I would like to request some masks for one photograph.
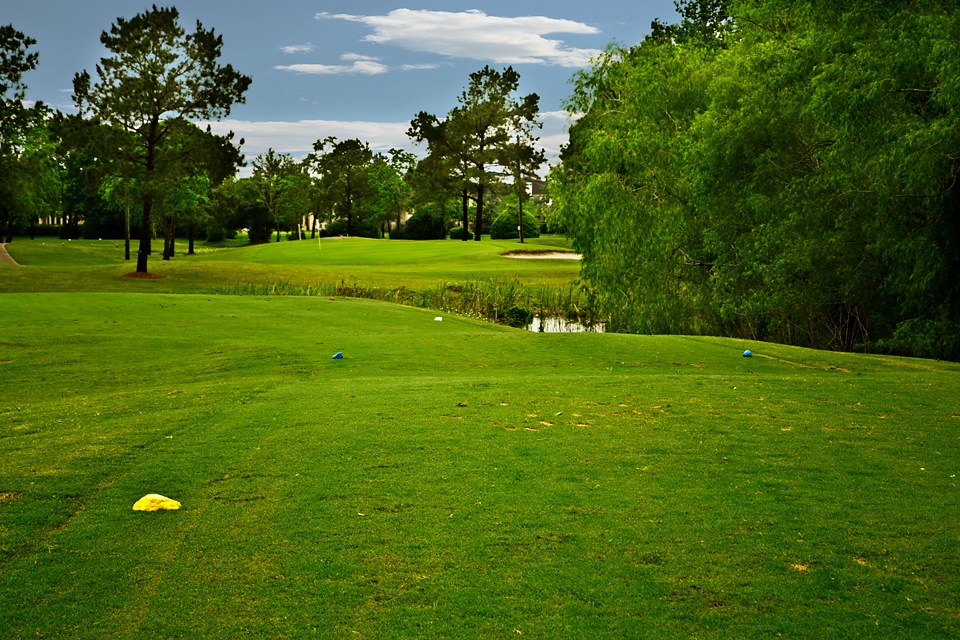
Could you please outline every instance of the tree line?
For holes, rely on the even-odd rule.
[[[583,255],[581,280],[611,328],[618,331],[725,335],[831,349],[877,351],[960,360],[960,113],[960,12],[954,1],[928,0],[873,2],[798,0],[682,0],[677,24],[652,23],[649,36],[635,46],[612,45],[573,78],[567,110],[577,115],[559,163],[550,170],[551,218]],[[60,214],[68,234],[82,217],[86,234],[129,220],[140,240],[137,269],[144,272],[154,234],[164,236],[164,256],[171,257],[173,233],[221,235],[243,226],[257,243],[283,231],[440,238],[455,219],[459,238],[479,237],[486,227],[533,233],[524,184],[544,162],[535,147],[539,97],[518,95],[519,75],[511,68],[476,71],[448,114],[418,113],[407,134],[426,148],[422,159],[397,149],[377,154],[363,140],[318,139],[311,154],[298,161],[273,149],[253,161],[253,177],[237,179],[241,141],[203,131],[189,121],[224,117],[242,98],[252,79],[219,62],[222,40],[210,29],[182,30],[176,10],[153,8],[129,20],[120,19],[100,36],[109,53],[92,74],[78,72],[73,85],[78,114],[67,116],[24,104],[24,75],[38,63],[33,40],[9,26],[0,28],[0,227],[7,239],[38,217]],[[299,225],[309,212],[311,227]]]
[[[648,333],[718,334],[840,350],[865,350],[960,360],[960,21],[957,2],[918,0],[883,2],[792,0],[702,0],[677,3],[683,21],[675,26],[654,22],[650,35],[635,47],[612,46],[589,68],[576,74],[568,109],[581,115],[548,182],[559,214],[583,259],[583,277],[616,330]]]
[[[500,229],[502,234],[538,233],[525,186],[544,162],[543,153],[535,148],[540,101],[536,93],[518,98],[519,74],[510,67],[500,70],[487,67],[472,75],[455,108],[442,118],[421,111],[411,122],[409,137],[428,146],[424,159],[399,149],[376,153],[365,140],[327,138],[314,142],[314,152],[299,160],[271,149],[252,161],[252,177],[237,178],[237,169],[245,164],[240,140],[203,130],[193,122],[224,118],[243,98],[253,79],[220,61],[223,38],[198,22],[193,33],[181,27],[177,8],[154,7],[129,19],[119,18],[99,37],[107,52],[93,72],[79,71],[73,81],[76,114],[65,115],[40,104],[25,106],[25,74],[36,66],[39,54],[31,49],[36,42],[10,25],[0,27],[0,229],[9,243],[15,233],[36,232],[39,219],[57,218],[64,236],[87,237],[126,237],[125,258],[131,259],[131,239],[138,240],[136,271],[146,273],[154,241],[163,238],[163,259],[173,258],[175,237],[187,235],[191,254],[195,237],[218,241],[239,229],[246,229],[251,242],[265,242],[286,232],[293,238],[330,234],[419,239],[446,237],[453,219],[461,222],[452,235],[479,240],[486,229]],[[491,197],[505,223],[497,224],[489,212]]]

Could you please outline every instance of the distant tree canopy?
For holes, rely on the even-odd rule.
[[[169,124],[192,118],[217,118],[227,115],[234,103],[240,102],[252,79],[239,73],[230,65],[220,65],[218,61],[223,45],[222,38],[198,23],[193,33],[188,33],[179,25],[179,12],[174,8],[154,7],[129,19],[120,18],[99,38],[109,53],[96,67],[97,78],[93,80],[87,71],[77,73],[74,79],[74,99],[80,113],[105,124],[125,130],[130,134],[126,156],[143,166],[141,237],[137,263],[137,272],[146,272],[151,245],[153,203],[166,179],[159,170],[158,157],[162,143],[172,130]]]
[[[534,127],[539,127],[539,96],[534,93],[519,99],[514,96],[519,86],[520,74],[510,66],[501,71],[486,66],[470,75],[470,82],[458,98],[458,103],[443,120],[430,113],[420,112],[412,121],[407,135],[417,142],[426,142],[428,146],[420,177],[421,184],[431,183],[435,188],[457,194],[461,199],[463,229],[468,227],[468,199],[473,199],[476,204],[474,228],[474,239],[480,241],[483,224],[485,196],[495,188],[505,173],[512,173],[516,180],[522,182],[543,163],[543,154],[532,147],[536,139],[532,133]]]
[[[924,0],[889,3],[789,1],[680,2],[681,25],[654,25],[653,34],[635,48],[611,47],[591,67],[577,74],[568,110],[581,114],[549,182],[558,212],[583,257],[582,272],[617,329],[637,332],[726,334],[823,348],[880,350],[960,360],[960,10],[955,2]]]
[[[27,124],[25,118],[29,110],[23,103],[26,87],[22,76],[36,67],[39,59],[39,53],[29,49],[36,44],[36,40],[15,29],[12,25],[0,25],[0,154],[6,152],[8,147],[14,143]]]
[[[377,191],[371,181],[371,174],[374,170],[376,157],[368,143],[357,139],[337,140],[333,136],[315,142],[312,160],[327,196],[327,201],[340,224],[336,225],[337,232],[343,231],[347,235],[380,235],[375,220],[374,199]]]
[[[23,75],[36,67],[40,54],[29,49],[37,42],[11,25],[0,25],[0,240],[12,242],[14,228],[25,224],[47,210],[59,200],[59,183],[49,137],[43,123],[47,110],[41,105],[29,108],[23,102],[26,86]]]

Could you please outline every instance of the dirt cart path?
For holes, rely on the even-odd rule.
[[[0,243],[0,261],[15,266],[20,266],[9,254],[4,243]]]

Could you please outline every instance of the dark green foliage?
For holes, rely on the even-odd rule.
[[[23,80],[23,75],[36,67],[39,59],[39,53],[28,50],[36,44],[36,40],[15,29],[12,25],[0,25],[0,155],[9,152],[8,146],[18,138],[26,123],[25,120],[29,111],[22,102],[25,97],[26,85]]]
[[[101,206],[95,209],[88,209],[83,213],[82,236],[87,239],[107,238],[112,239],[123,239],[125,235],[124,224],[124,213],[119,207],[112,203],[102,202]]]
[[[209,243],[216,243],[223,242],[226,238],[226,232],[222,226],[212,225],[207,228],[206,237],[206,241]]]
[[[656,333],[719,333],[830,349],[867,349],[960,358],[956,319],[960,313],[960,218],[957,151],[960,144],[960,10],[954,2],[842,4],[731,1],[683,3],[681,27],[661,31],[632,49],[611,49],[591,70],[579,74],[569,109],[586,114],[573,125],[562,163],[551,176],[552,194],[577,250],[584,255],[582,276],[594,288],[615,329]]]
[[[303,217],[309,212],[312,203],[311,180],[306,171],[305,166],[295,162],[290,154],[276,152],[271,148],[253,162],[254,171],[253,181],[257,188],[260,199],[270,212],[276,232],[276,241],[280,240],[281,229],[296,229]]]
[[[257,183],[252,177],[238,180],[228,180],[215,189],[206,207],[207,211],[208,227],[215,226],[222,227],[229,234],[243,228],[248,229],[248,238],[251,245],[269,241],[274,223],[270,211],[262,200]]]
[[[960,321],[954,318],[926,319],[916,318],[901,322],[896,328],[891,338],[878,341],[876,347],[879,351],[925,358],[956,360],[960,359]]]
[[[442,239],[446,238],[446,216],[438,212],[436,207],[424,207],[408,219],[404,227],[404,238],[410,240],[429,240]]]
[[[354,221],[351,227],[346,218],[340,218],[330,223],[323,231],[322,236],[352,236],[370,238],[381,238],[381,233],[379,227],[373,220],[364,220]]]
[[[332,137],[314,142],[314,153],[310,157],[310,162],[322,176],[321,188],[325,194],[325,202],[332,210],[335,217],[343,223],[336,226],[344,232],[332,235],[349,235],[365,237],[380,237],[379,228],[373,236],[370,227],[379,225],[374,213],[378,192],[371,182],[371,174],[375,171],[374,155],[367,143],[355,138],[339,141]]]
[[[514,239],[519,237],[518,222],[518,216],[516,211],[503,211],[495,217],[491,225],[490,232],[491,239]],[[524,215],[523,234],[525,238],[536,238],[540,236],[539,223],[533,215],[525,212]]]
[[[512,327],[521,328],[530,324],[533,319],[533,313],[528,309],[514,306],[504,310],[502,318],[504,323]]]
[[[36,225],[31,225],[28,231],[31,237],[59,237],[61,230],[61,225],[49,224],[34,224]]]
[[[729,14],[727,0],[675,0],[674,4],[682,19],[679,24],[666,24],[655,18],[651,25],[651,34],[647,37],[650,41],[665,44],[680,44],[689,43],[723,48],[729,38],[734,37],[735,25]]]
[[[27,227],[35,222],[38,216],[54,213],[59,203],[60,179],[59,166],[53,157],[53,146],[45,120],[48,114],[42,103],[29,108],[24,103],[26,88],[23,75],[36,67],[40,54],[29,49],[37,42],[9,25],[0,25],[0,241],[12,242],[14,231]]]
[[[402,218],[411,207],[413,196],[412,188],[408,180],[416,163],[416,157],[411,153],[393,147],[389,152],[389,156],[381,154],[374,156],[372,165],[367,177],[368,183],[372,190],[371,206],[374,216],[384,225],[395,229],[402,226]],[[391,230],[390,238],[399,239]]]
[[[454,240],[473,239],[474,235],[472,231],[463,227],[454,227],[449,232],[449,239]]]
[[[45,114],[41,108],[24,110],[22,118],[23,129],[7,140],[0,140],[0,234],[0,240],[11,243],[14,230],[27,228],[42,216],[59,216],[63,185],[63,171],[55,153],[55,143],[44,119]]]

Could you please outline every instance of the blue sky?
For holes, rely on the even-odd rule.
[[[314,141],[332,134],[340,139],[359,137],[380,151],[396,146],[417,150],[404,134],[410,120],[422,109],[443,116],[456,104],[456,98],[468,82],[468,75],[487,64],[500,68],[511,64],[521,75],[520,93],[538,92],[543,116],[542,144],[552,159],[564,141],[567,118],[562,106],[570,91],[570,77],[589,60],[590,55],[612,43],[634,44],[641,40],[655,17],[671,23],[677,18],[672,0],[523,1],[331,0],[184,0],[173,2],[155,1],[159,6],[177,6],[186,29],[192,29],[197,19],[224,37],[223,60],[254,79],[243,104],[235,106],[228,118],[214,127],[233,130],[247,141],[243,148],[248,160],[270,147],[299,157],[310,150]],[[25,76],[30,100],[40,100],[69,113],[74,74],[85,69],[94,75],[96,62],[105,53],[98,38],[120,16],[129,17],[150,7],[151,2],[132,0],[0,0],[0,24],[10,24],[38,41],[39,67]]]

